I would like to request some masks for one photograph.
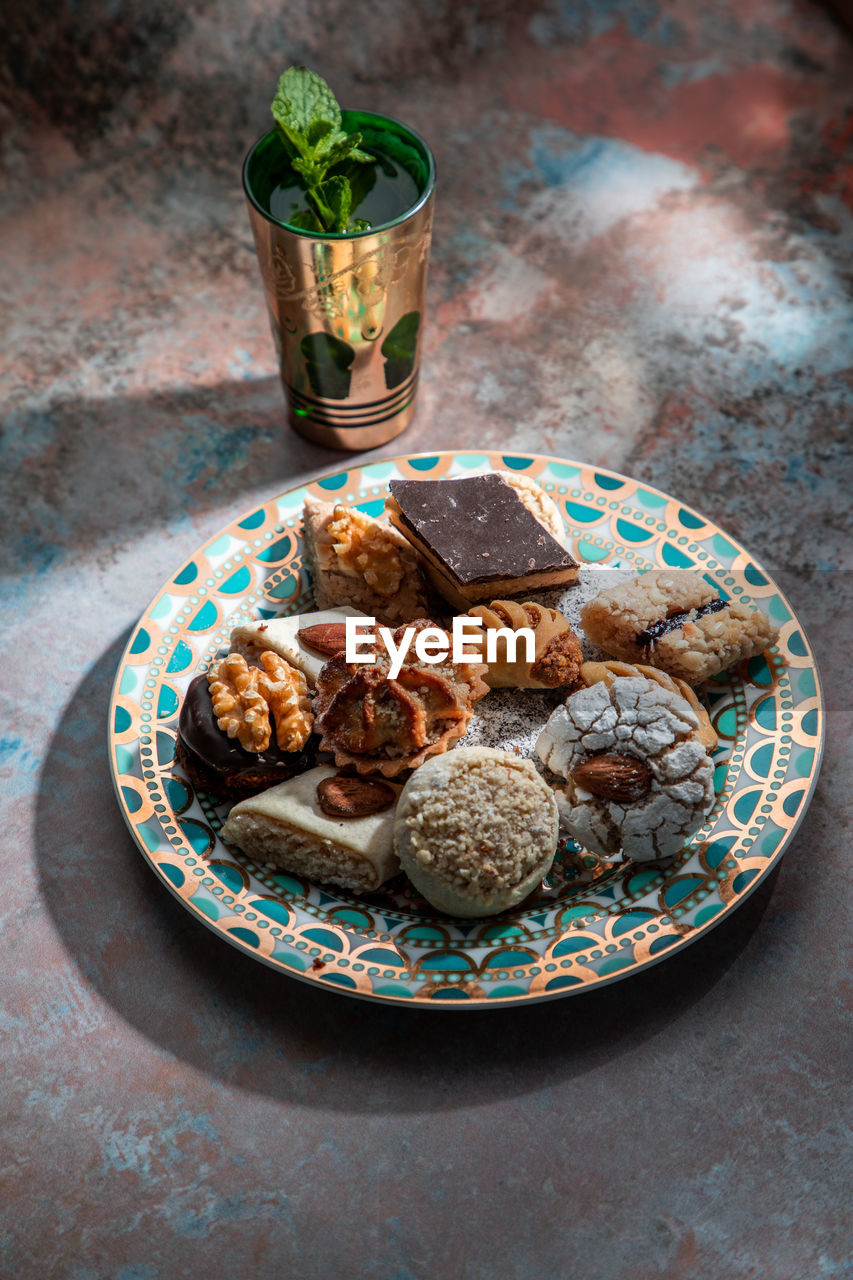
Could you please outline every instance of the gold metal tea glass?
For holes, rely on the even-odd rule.
[[[292,426],[303,436],[336,449],[359,450],[377,446],[397,436],[409,424],[415,410],[435,181],[435,163],[429,147],[415,132],[391,118],[373,113],[344,111],[343,128],[362,135],[362,148],[403,168],[416,185],[418,199],[402,215],[360,234],[319,234],[289,226],[270,213],[270,198],[287,160],[275,128],[250,149],[243,166],[243,182]]]

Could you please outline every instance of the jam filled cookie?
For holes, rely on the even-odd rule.
[[[757,656],[777,641],[778,630],[765,614],[737,602],[723,599],[699,572],[662,570],[643,574],[605,590],[583,608],[581,618],[586,636],[612,656],[627,662],[648,664],[695,685],[745,659]]]

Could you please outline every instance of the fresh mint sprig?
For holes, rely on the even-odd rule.
[[[271,109],[281,139],[293,169],[305,183],[308,209],[297,211],[287,221],[305,230],[340,233],[369,229],[369,224],[360,219],[350,220],[352,208],[352,190],[348,176],[328,173],[330,169],[348,162],[373,163],[374,157],[360,149],[361,137],[359,133],[347,134],[342,127],[342,113],[334,95],[323,78],[303,66],[294,66],[287,69],[280,78]]]

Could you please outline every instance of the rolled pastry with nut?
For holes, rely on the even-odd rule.
[[[225,843],[236,846],[254,860],[309,880],[338,885],[357,894],[374,890],[400,870],[393,846],[394,808],[401,787],[388,782],[342,777],[334,768],[320,766],[238,803],[231,810],[220,834]]]
[[[230,634],[230,650],[245,657],[250,665],[258,663],[261,652],[272,651],[303,673],[311,688],[315,687],[317,676],[329,658],[345,649],[346,621],[347,617],[362,618],[368,616],[356,609],[343,606],[336,609],[316,611],[262,620],[246,621],[235,627]]]
[[[469,616],[481,623],[484,630],[482,641],[466,641],[466,647],[472,651],[477,650],[488,668],[484,678],[489,687],[550,688],[575,685],[579,680],[582,657],[581,645],[567,618],[558,611],[530,601],[522,603],[509,600],[495,600],[489,605],[476,606],[469,611]],[[505,632],[518,632],[525,629],[532,632],[534,641],[532,658],[528,658],[524,635],[508,636]],[[489,632],[494,642],[495,656],[493,661],[487,661]]]

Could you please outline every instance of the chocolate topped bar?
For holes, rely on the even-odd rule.
[[[392,481],[386,507],[393,523],[425,558],[432,580],[444,596],[456,604],[491,597],[497,591],[508,595],[576,580],[578,563],[539,522],[524,503],[515,489],[494,473],[479,476],[437,481]]]

